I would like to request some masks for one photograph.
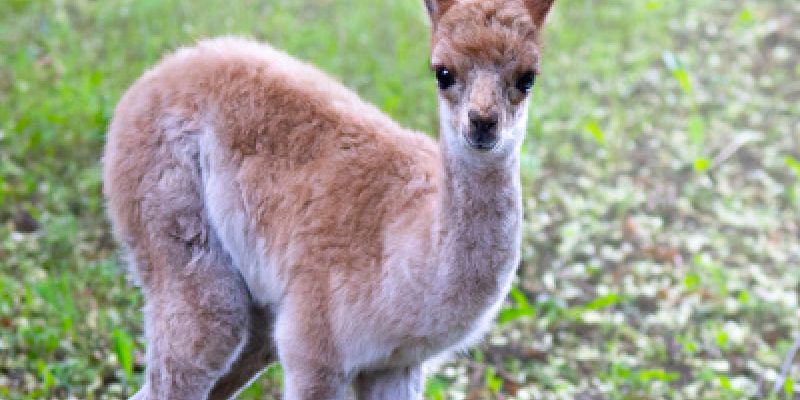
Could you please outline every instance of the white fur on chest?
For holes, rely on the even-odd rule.
[[[333,319],[338,344],[343,351],[346,369],[351,371],[437,362],[480,341],[489,329],[510,288],[519,260],[519,250],[512,250],[503,261],[494,260],[503,264],[490,279],[496,279],[496,290],[484,296],[471,298],[469,302],[460,303],[442,300],[459,289],[446,273],[458,269],[476,269],[480,266],[453,265],[451,260],[443,260],[426,251],[430,246],[421,242],[426,236],[399,236],[393,231],[389,255],[382,267],[385,272],[379,291],[374,297],[355,304],[338,304]]]

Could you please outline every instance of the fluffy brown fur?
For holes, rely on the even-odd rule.
[[[528,96],[513,86],[523,72],[538,69],[538,31],[553,0],[426,1],[434,27],[432,62],[453,69],[458,83],[440,91],[441,130],[439,147],[424,135],[406,130],[316,69],[267,46],[239,39],[215,39],[172,54],[137,81],[121,99],[110,128],[104,161],[104,181],[109,213],[117,236],[131,253],[131,264],[146,296],[145,324],[148,343],[146,383],[135,399],[229,399],[270,362],[280,359],[285,371],[285,399],[341,399],[352,384],[359,399],[419,399],[425,364],[477,339],[489,324],[506,293],[518,261],[521,213],[517,154],[524,134]],[[471,148],[465,140],[474,113],[497,115],[497,145],[489,150]]]

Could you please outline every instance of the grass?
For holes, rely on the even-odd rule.
[[[793,399],[800,370],[793,368],[781,392],[770,394],[785,354],[800,333],[797,292],[800,287],[800,99],[798,53],[800,45],[800,6],[791,0],[760,1],[560,0],[547,32],[543,74],[535,87],[529,134],[523,153],[526,200],[524,258],[514,292],[486,344],[443,367],[427,383],[428,399],[490,398],[547,399]],[[434,83],[427,66],[428,36],[425,17],[419,2],[307,1],[6,0],[0,8],[0,399],[64,398],[112,399],[129,397],[141,383],[143,349],[140,294],[126,280],[103,214],[99,161],[108,120],[122,91],[163,53],[203,37],[235,33],[267,40],[331,73],[405,125],[434,133],[435,119]],[[242,398],[276,398],[282,372],[275,366]]]

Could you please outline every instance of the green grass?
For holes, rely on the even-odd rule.
[[[797,311],[800,282],[800,126],[799,4],[791,0],[759,1],[559,0],[547,31],[542,74],[534,91],[529,134],[523,153],[526,200],[524,259],[514,292],[486,344],[442,368],[426,385],[429,399],[469,398],[734,399],[768,396],[783,357],[800,331]],[[103,213],[99,162],[105,130],[119,96],[131,82],[164,53],[202,38],[232,33],[266,40],[328,71],[407,126],[433,133],[436,122],[434,81],[428,70],[428,28],[421,1],[19,0],[0,1],[0,398],[127,398],[141,384],[143,346],[139,291],[127,282]],[[279,393],[281,369],[274,366],[242,398],[273,398]],[[793,398],[800,372],[796,369],[775,399]]]

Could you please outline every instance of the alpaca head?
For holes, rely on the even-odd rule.
[[[487,160],[512,154],[519,148],[525,135],[529,97],[539,71],[539,38],[542,26],[554,0],[424,0],[431,19],[432,31],[431,67],[438,82],[439,104],[441,125],[440,134],[449,152],[473,159]]]

